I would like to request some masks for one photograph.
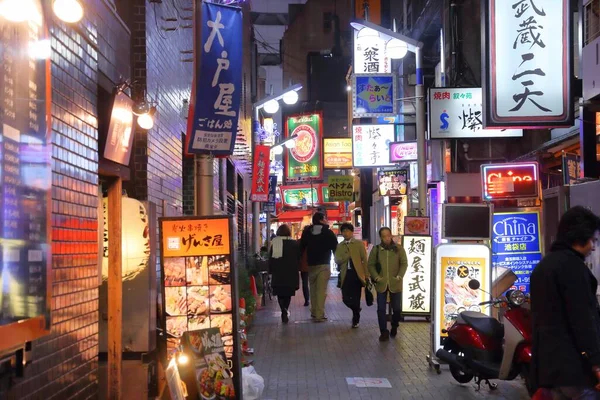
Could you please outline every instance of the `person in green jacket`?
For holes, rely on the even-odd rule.
[[[403,247],[393,242],[391,229],[387,227],[382,227],[379,231],[379,236],[382,242],[373,248],[370,253],[368,263],[368,267],[371,278],[375,282],[375,286],[377,293],[377,306],[378,320],[381,334],[379,340],[386,341],[391,337],[396,337],[400,319],[403,278],[408,267],[408,262],[406,253]],[[386,309],[388,292],[390,297],[390,303],[393,311],[391,329],[391,333],[387,328],[387,320]]]

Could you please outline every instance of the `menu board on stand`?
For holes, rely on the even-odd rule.
[[[492,276],[491,272],[491,252],[488,246],[481,244],[441,244],[436,248],[435,265],[435,292],[432,352],[433,355],[442,345],[442,340],[448,335],[442,332],[451,326],[462,311],[475,311],[490,315],[490,308],[480,307],[479,303],[488,300],[491,289]],[[481,290],[470,289],[468,284],[471,279],[479,280]]]
[[[50,333],[51,280],[50,259],[51,251],[50,244],[51,154],[49,129],[50,101],[50,46],[42,1],[30,1],[31,10],[27,21],[13,22],[0,17],[1,66],[0,71],[0,206],[3,211],[0,217],[0,239],[2,241],[0,287],[0,351],[14,348]],[[55,223],[59,226],[69,223],[59,217]],[[58,244],[54,251],[60,257],[61,248]]]
[[[163,328],[166,333],[167,349],[171,357],[182,347],[181,338],[185,332],[218,327],[236,392],[241,394],[241,378],[237,274],[237,270],[232,264],[233,244],[231,240],[233,221],[232,216],[210,216],[208,217],[192,217],[160,218],[162,286],[162,302],[164,309],[165,320]]]

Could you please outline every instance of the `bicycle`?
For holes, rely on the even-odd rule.
[[[272,290],[271,281],[271,277],[268,271],[260,271],[259,273],[261,276],[262,283],[263,285],[263,289],[261,305],[264,306],[266,305],[266,298],[268,294],[269,300],[272,300],[273,291]]]

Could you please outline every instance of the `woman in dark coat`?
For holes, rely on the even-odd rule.
[[[284,324],[289,322],[289,306],[291,302],[291,298],[299,288],[299,264],[301,256],[300,247],[297,241],[291,238],[291,229],[285,224],[279,227],[276,233],[277,236],[272,240],[272,246],[269,253],[269,271],[272,275],[272,283],[273,293],[278,297],[278,301],[281,309],[281,317]]]

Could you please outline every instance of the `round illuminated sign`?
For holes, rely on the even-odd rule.
[[[290,150],[291,155],[296,161],[304,163],[310,161],[316,155],[318,139],[316,131],[311,126],[302,124],[295,128],[292,134],[292,136],[296,135],[296,144],[294,148]]]

